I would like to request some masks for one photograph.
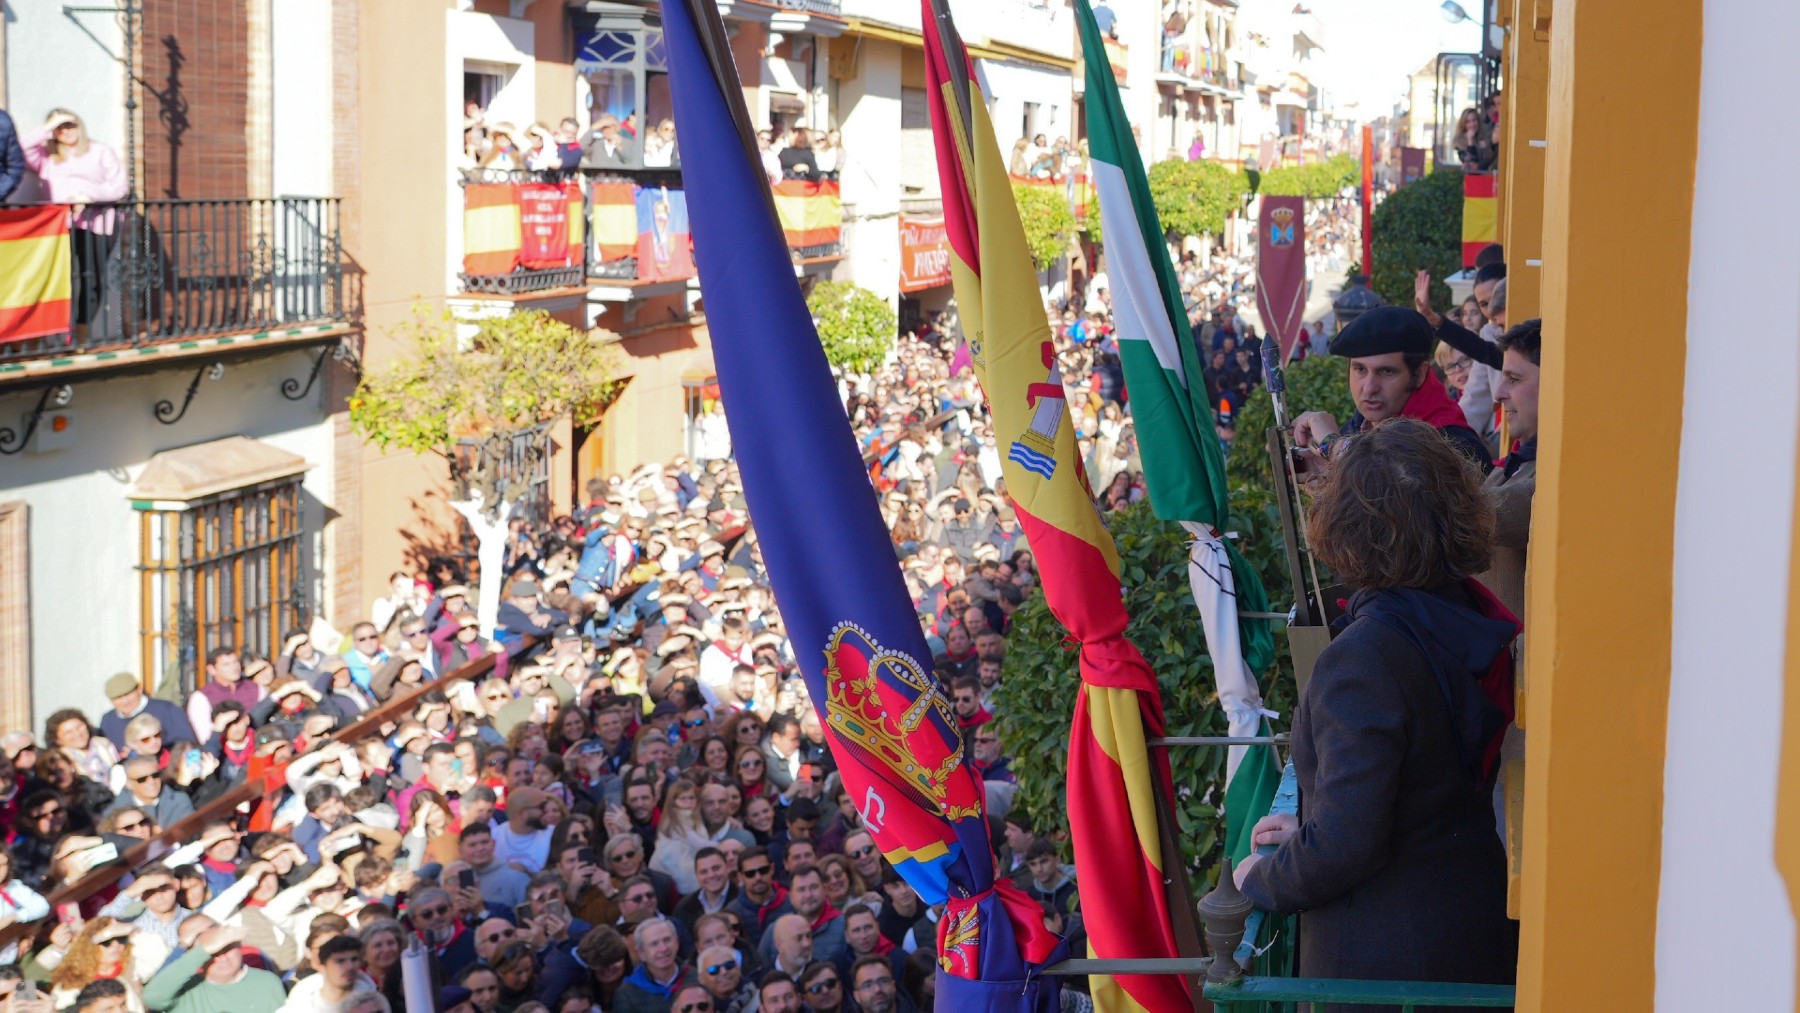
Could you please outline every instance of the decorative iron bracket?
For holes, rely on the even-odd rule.
[[[73,387],[66,384],[45,387],[37,403],[26,417],[22,434],[17,433],[9,427],[0,427],[0,455],[12,455],[20,453],[29,442],[38,426],[43,415],[49,407],[61,408],[69,404],[73,396]]]
[[[214,362],[202,366],[196,372],[188,387],[183,401],[178,409],[167,399],[159,400],[154,407],[154,414],[158,422],[167,425],[176,424],[182,419],[195,397],[202,378],[209,378],[215,380],[221,379],[224,373],[224,366],[222,362]]]
[[[321,371],[324,362],[328,356],[335,361],[342,362],[349,358],[349,347],[341,340],[332,345],[321,349],[303,387],[298,380],[291,377],[282,381],[280,388],[281,395],[291,401],[299,401],[304,399],[312,389]]]

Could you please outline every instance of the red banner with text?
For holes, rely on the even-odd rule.
[[[900,292],[911,293],[951,283],[950,252],[946,236],[944,216],[940,215],[917,215],[901,214],[900,220],[901,264]]]
[[[518,191],[522,234],[520,262],[527,269],[568,267],[570,254],[569,231],[569,204],[567,192],[558,184],[522,184]]]

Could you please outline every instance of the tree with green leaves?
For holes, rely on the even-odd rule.
[[[478,613],[483,631],[491,635],[500,597],[507,522],[524,489],[509,477],[504,466],[515,438],[536,428],[568,417],[577,427],[595,424],[617,393],[611,351],[603,332],[582,332],[542,312],[528,312],[481,320],[472,338],[459,338],[454,319],[420,309],[397,332],[404,354],[379,371],[364,376],[350,402],[350,423],[363,437],[378,446],[439,455],[449,461],[457,491],[450,505],[465,518],[477,539],[480,570]],[[474,452],[459,456],[458,449],[471,440]]]
[[[1011,187],[1035,265],[1040,271],[1049,269],[1068,252],[1070,241],[1076,228],[1076,220],[1061,187],[1015,183]]]
[[[1432,276],[1431,299],[1434,309],[1448,310],[1451,292],[1442,279],[1462,269],[1461,231],[1463,204],[1463,173],[1456,169],[1442,168],[1395,191],[1376,207],[1372,221],[1373,273],[1369,287],[1391,305],[1412,306],[1414,281],[1418,269],[1428,270]]]
[[[1335,196],[1345,188],[1359,185],[1361,175],[1360,163],[1349,155],[1339,154],[1326,161],[1292,166],[1279,166],[1262,173],[1257,189],[1258,193],[1279,196],[1301,196],[1314,199],[1322,199]]]
[[[896,315],[891,306],[876,293],[849,282],[821,281],[814,286],[806,300],[829,363],[834,367],[851,372],[871,372],[884,361],[895,340],[898,324]]]
[[[1219,163],[1206,160],[1190,161],[1174,159],[1153,164],[1147,171],[1153,204],[1165,233],[1187,236],[1221,235],[1230,216],[1239,209],[1247,187],[1246,176]]]

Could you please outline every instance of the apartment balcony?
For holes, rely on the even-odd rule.
[[[526,298],[584,288],[590,302],[622,303],[685,292],[697,279],[678,158],[671,167],[540,172],[472,172],[464,174],[464,270],[459,276],[466,292]],[[772,194],[798,276],[829,272],[843,256],[843,206],[837,181],[783,180],[773,186]]]
[[[145,200],[92,205],[68,231],[66,252],[10,259],[10,270],[48,271],[43,284],[27,279],[27,287],[38,294],[30,312],[0,316],[0,382],[39,374],[211,352],[221,346],[305,342],[349,331],[350,299],[346,294],[337,198],[283,197],[279,198]],[[0,246],[21,240],[16,222],[34,206],[15,206],[0,234]],[[67,272],[65,285],[56,272]]]

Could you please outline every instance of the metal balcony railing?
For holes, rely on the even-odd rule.
[[[0,340],[0,363],[159,344],[201,336],[257,332],[347,319],[338,199],[315,197],[274,198],[146,200],[97,205],[70,234],[72,276],[69,329],[56,334],[15,341]]]

